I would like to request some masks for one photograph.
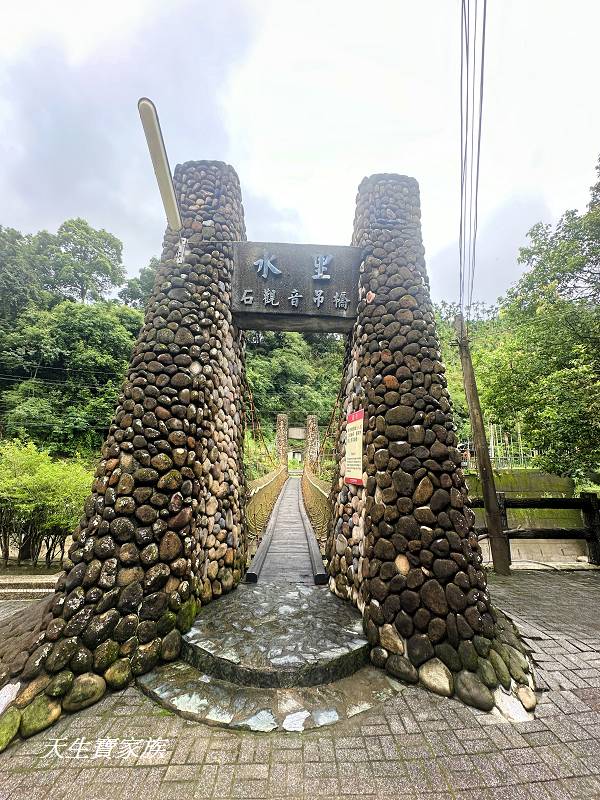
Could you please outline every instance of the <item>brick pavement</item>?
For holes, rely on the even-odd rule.
[[[495,601],[509,613],[528,622],[526,632],[550,688],[542,693],[535,721],[510,724],[464,706],[455,700],[436,697],[417,688],[409,688],[380,707],[333,726],[301,734],[260,734],[224,730],[195,723],[164,712],[134,688],[109,696],[90,709],[65,718],[47,732],[12,747],[0,757],[0,800],[101,800],[214,797],[219,798],[372,798],[464,800],[551,800],[600,798],[600,687],[594,653],[600,661],[600,621],[595,611],[600,605],[600,576],[587,573],[546,573],[516,573],[510,581],[494,579],[491,585]],[[93,757],[99,741],[109,737],[119,741],[114,757]],[[169,740],[162,755],[142,755],[148,736]],[[64,757],[66,747],[76,754],[76,744],[93,743],[84,758]],[[558,681],[572,680],[573,687],[555,689],[547,677],[559,672]],[[121,755],[127,740],[139,740],[128,756]],[[56,738],[63,758],[47,754]]]
[[[29,600],[17,600],[11,599],[9,600],[0,600],[0,620],[11,616],[20,610],[27,607],[31,601]]]

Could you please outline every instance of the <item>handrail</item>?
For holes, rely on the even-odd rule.
[[[314,486],[316,490],[322,493],[325,498],[329,499],[330,490],[330,486],[324,481],[308,471],[306,469],[302,475],[306,475],[307,480]]]
[[[305,467],[301,480],[302,495],[305,509],[316,536],[321,554],[325,554],[327,539],[332,516],[332,511],[327,484],[312,473]]]
[[[571,509],[582,510],[588,505],[588,500],[584,497],[527,497],[521,498],[504,496],[504,504],[506,508],[523,509]],[[482,498],[471,498],[471,507],[476,508],[483,508],[484,504]]]
[[[247,488],[246,519],[248,536],[247,557],[247,563],[250,562],[258,547],[277,499],[288,476],[287,465],[283,465],[249,484]]]

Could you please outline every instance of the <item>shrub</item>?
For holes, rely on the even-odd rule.
[[[25,558],[30,559],[36,565],[44,546],[46,563],[48,567],[58,552],[62,563],[66,538],[77,524],[92,481],[92,472],[81,459],[63,460],[53,460],[47,452],[36,447],[33,442],[14,439],[0,442],[0,546],[5,565],[8,561],[11,546],[18,551],[18,563]]]

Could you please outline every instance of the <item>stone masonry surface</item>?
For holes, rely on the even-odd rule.
[[[225,666],[229,664],[229,672],[235,671],[238,683],[268,686],[278,685],[276,680],[289,671],[297,680],[289,685],[308,685],[312,683],[325,683],[337,676],[320,673],[333,663],[351,659],[355,669],[366,661],[366,643],[360,616],[353,607],[334,596],[324,587],[259,582],[259,584],[242,584],[235,593],[218,603],[213,604],[200,615],[184,639],[184,658],[199,666],[213,655],[221,661],[221,675],[226,676]]]
[[[0,751],[18,734],[27,738],[54,724],[63,712],[82,710],[160,664],[179,658],[182,634],[190,628],[201,606],[237,587],[246,564],[245,489],[243,460],[244,416],[244,338],[232,322],[231,301],[234,242],[246,239],[240,188],[235,170],[221,162],[195,161],[176,166],[174,178],[187,244],[180,263],[175,259],[179,237],[167,231],[156,281],[84,512],[74,536],[65,573],[57,582],[54,595],[9,624],[0,622],[0,686],[16,679],[23,682],[0,721]],[[356,323],[349,343],[344,380],[344,412],[365,409],[364,488],[344,486],[344,426],[339,437],[339,476],[332,534],[328,546],[331,590],[360,608],[373,662],[395,679],[425,687],[487,711],[507,703],[529,713],[536,704],[529,658],[514,628],[492,607],[463,477],[429,293],[420,228],[420,205],[417,181],[404,175],[374,175],[360,183],[352,243],[363,251]],[[286,461],[288,421],[280,415],[278,422],[279,456]]]
[[[590,611],[600,606],[600,582],[596,574],[519,572],[508,579],[491,579],[497,604],[515,618],[531,619],[531,628],[523,632],[547,654],[564,653],[566,643],[573,660],[552,671],[576,678],[572,688],[553,688],[542,693],[535,720],[511,724],[412,686],[377,708],[335,725],[304,733],[261,734],[223,730],[190,721],[166,712],[133,687],[104,697],[97,705],[61,719],[54,727],[27,741],[18,741],[0,756],[0,800],[111,800],[155,800],[166,797],[187,798],[311,798],[318,797],[372,800],[389,797],[398,800],[594,800],[600,796],[600,619]],[[98,740],[143,741],[150,735],[168,740],[163,756],[142,756],[135,747],[128,757],[92,757]],[[91,751],[79,758],[49,755],[57,738],[62,753],[79,741],[91,743]]]
[[[362,611],[373,663],[404,682],[426,685],[431,691],[448,696],[456,695],[466,703],[487,711],[507,703],[501,686],[512,692],[514,700],[529,712],[535,705],[530,663],[515,630],[496,613],[491,601],[463,473],[429,289],[421,234],[419,189],[415,178],[379,173],[363,180],[359,187],[352,244],[362,249],[357,317],[348,347],[343,380],[343,412],[337,447],[339,474],[334,484],[333,521],[327,546],[331,590],[350,601]],[[363,486],[345,485],[345,420],[349,412],[364,410]]]
[[[14,735],[30,736],[54,723],[63,711],[77,711],[98,701],[108,689],[117,690],[161,662],[171,662],[179,656],[182,634],[189,629],[201,605],[232,590],[244,575],[246,556],[243,450],[244,422],[243,393],[244,389],[243,336],[234,328],[230,308],[233,242],[246,239],[239,181],[234,170],[220,161],[178,164],[173,177],[188,245],[182,264],[174,261],[179,237],[167,232],[155,284],[121,392],[90,495],[71,547],[65,573],[57,582],[54,595],[8,627],[0,623],[0,686],[14,678],[28,681],[0,721],[0,751]]]
[[[318,419],[317,415],[307,415],[305,430],[304,468],[316,473],[317,464],[319,457],[319,448],[320,450]]]

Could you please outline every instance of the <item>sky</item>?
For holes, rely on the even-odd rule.
[[[124,242],[124,262],[131,276],[160,251],[165,219],[137,111],[137,98],[148,95],[156,103],[171,165],[192,159],[222,159],[232,164],[240,175],[249,240],[349,244],[357,186],[366,174],[392,171],[417,177],[421,192],[423,234],[433,299],[451,302],[458,300],[460,4],[458,0],[380,0],[376,3],[349,0],[104,0],[95,3],[78,0],[24,0],[20,3],[3,3],[0,31],[0,224],[28,232],[56,229],[64,219],[79,216],[119,237]],[[516,258],[529,230],[538,220],[553,224],[566,209],[586,207],[600,149],[600,105],[597,101],[597,32],[600,27],[600,4],[585,0],[489,0],[488,10],[475,299],[492,303],[522,274]]]

